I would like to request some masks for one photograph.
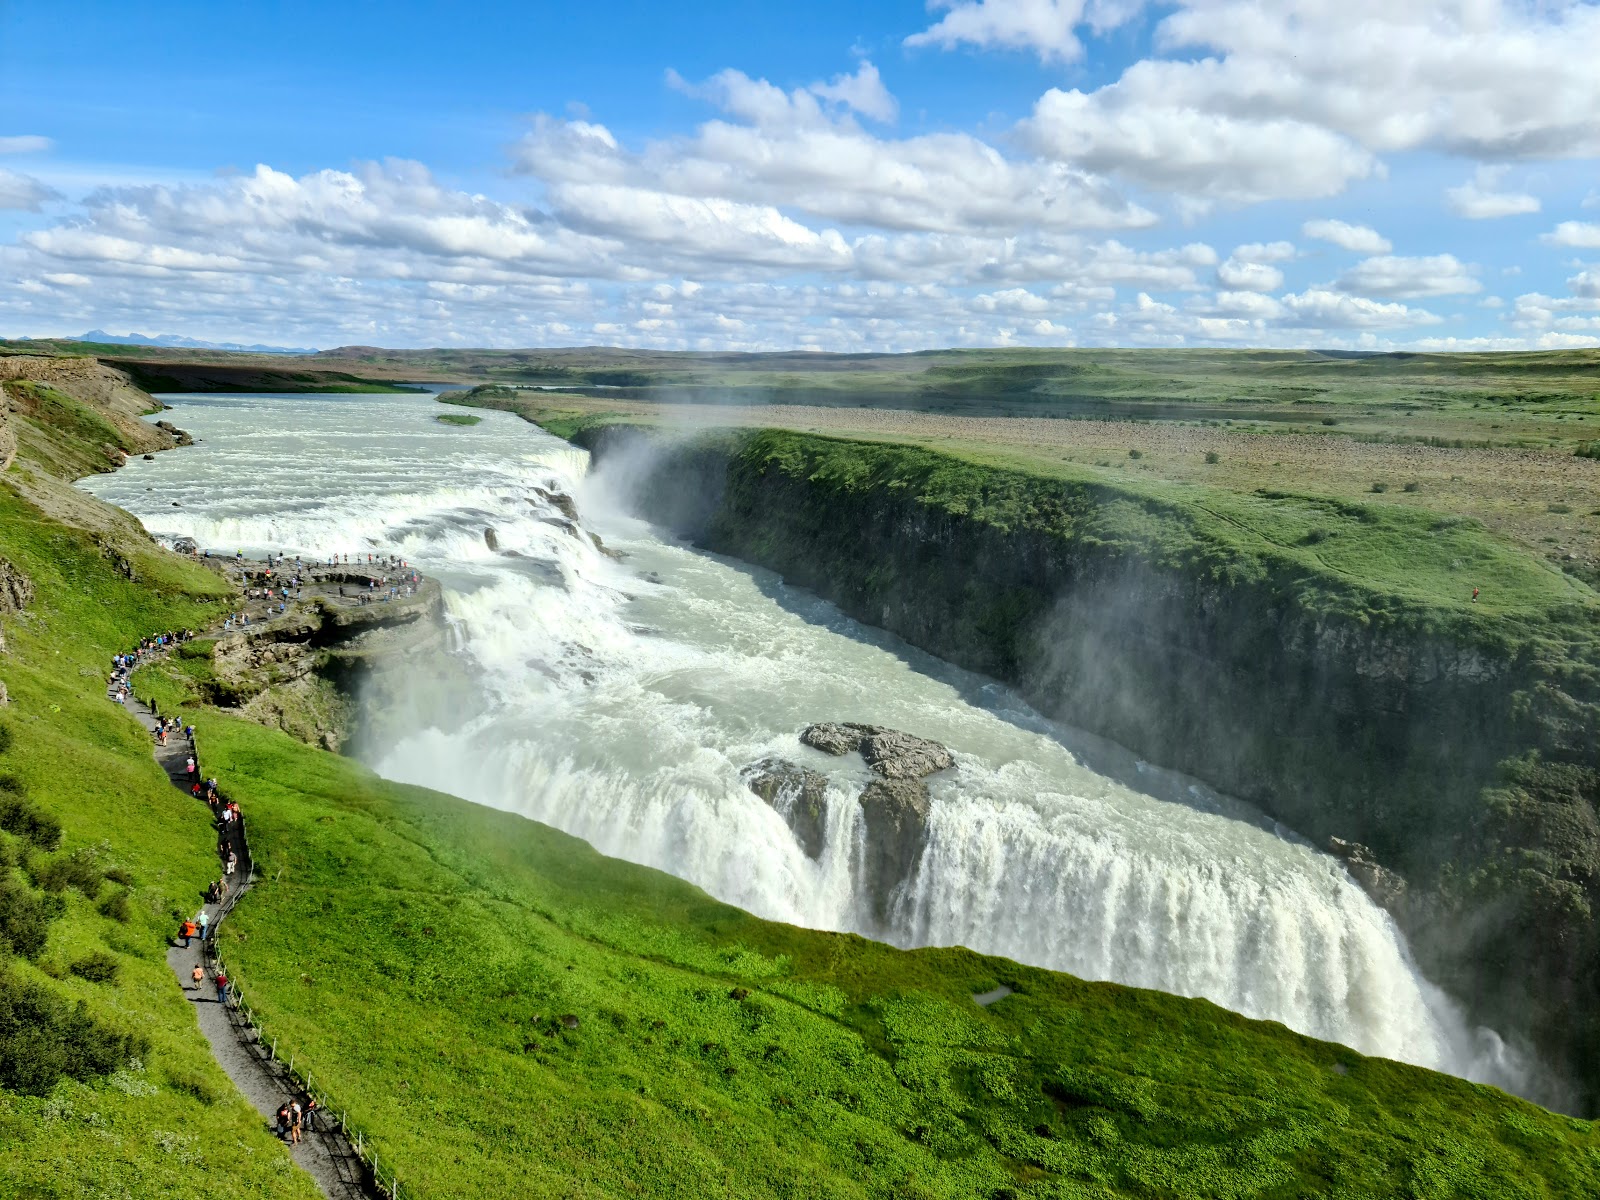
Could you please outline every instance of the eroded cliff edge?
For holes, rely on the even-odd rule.
[[[1029,476],[915,449],[764,430],[673,440],[639,427],[600,424],[573,434],[641,512],[701,546],[767,567],[933,654],[1014,685],[1041,711],[1254,802],[1314,840],[1362,843],[1351,870],[1397,916],[1425,970],[1489,1026],[1524,1033],[1583,1087],[1589,1109],[1600,1092],[1600,1023],[1593,1014],[1600,982],[1594,906],[1600,894],[1600,607],[1581,595],[1517,612],[1429,607],[1306,567],[1303,557],[1216,539],[1183,508],[1105,484]],[[1320,516],[1308,539],[1358,535],[1375,517],[1354,506],[1289,496]],[[1411,535],[1448,541],[1464,531],[1423,514]]]

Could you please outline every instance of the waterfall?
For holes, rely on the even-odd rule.
[[[902,946],[960,945],[1048,968],[1196,997],[1330,1041],[1528,1092],[1532,1074],[1491,1032],[1469,1029],[1455,1005],[1421,976],[1392,920],[1327,856],[1240,805],[1151,771],[1147,781],[1097,774],[1070,748],[1075,742],[1002,688],[929,659],[764,573],[671,543],[619,510],[601,484],[585,478],[586,456],[505,414],[486,413],[482,426],[439,430],[427,398],[233,398],[183,402],[183,421],[204,443],[86,485],[141,516],[156,534],[193,536],[202,546],[322,554],[382,547],[443,580],[459,670],[475,690],[472,705],[433,701],[425,663],[406,661],[413,708],[371,759],[382,774],[525,815],[585,839],[602,852],[672,872],[761,917],[878,937]],[[880,922],[869,902],[859,792],[872,775],[856,755],[834,759],[799,745],[798,730],[816,720],[865,720],[940,740],[956,754],[957,767],[934,778],[922,852]],[[822,853],[808,857],[781,814],[749,791],[740,769],[774,755],[827,776]],[[570,522],[561,497],[575,497],[581,524]],[[592,533],[626,557],[603,554]]]

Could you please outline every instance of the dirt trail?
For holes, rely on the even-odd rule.
[[[221,1066],[241,1092],[269,1123],[281,1103],[304,1095],[234,1005],[220,1002],[212,980],[217,962],[213,942],[196,937],[187,948],[180,942],[168,950],[167,960]],[[321,1115],[318,1130],[304,1132],[302,1142],[289,1148],[294,1161],[310,1174],[328,1200],[376,1200],[386,1194],[376,1187],[368,1170],[330,1113]],[[242,821],[228,822],[219,836],[219,858],[225,862],[229,849],[237,856],[237,863],[227,902],[203,905],[210,935],[252,885],[253,867]],[[154,755],[174,785],[188,793],[190,782],[186,767],[194,746],[180,734],[169,736],[167,746],[154,745]],[[156,713],[129,693],[124,705],[154,737],[157,729]],[[204,981],[197,986],[192,977],[195,966],[204,968]],[[114,697],[118,684],[114,681],[108,693]]]

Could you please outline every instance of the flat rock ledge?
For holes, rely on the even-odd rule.
[[[800,740],[804,744],[834,756],[858,751],[871,769],[886,779],[919,779],[954,766],[954,758],[948,749],[936,742],[899,731],[872,725],[830,722],[811,725],[801,733]]]

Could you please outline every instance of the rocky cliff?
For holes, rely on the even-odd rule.
[[[1042,711],[1256,803],[1312,839],[1361,844],[1343,856],[1399,918],[1426,969],[1493,1027],[1522,1032],[1593,1091],[1600,1078],[1600,1040],[1592,1013],[1600,982],[1594,906],[1600,898],[1600,676],[1596,612],[1582,607],[1498,631],[1402,607],[1308,603],[1306,580],[1285,578],[1283,566],[1238,563],[1109,533],[1103,510],[1128,498],[1092,486],[989,470],[974,492],[955,499],[927,476],[929,456],[871,447],[880,473],[824,468],[840,444],[793,434],[753,433],[671,444],[623,425],[579,431],[601,468],[625,479],[639,510],[705,547],[761,564],[934,654],[1015,685]],[[1007,520],[993,516],[983,488],[1007,494]],[[1182,513],[1148,510],[1144,519],[1180,522]]]

